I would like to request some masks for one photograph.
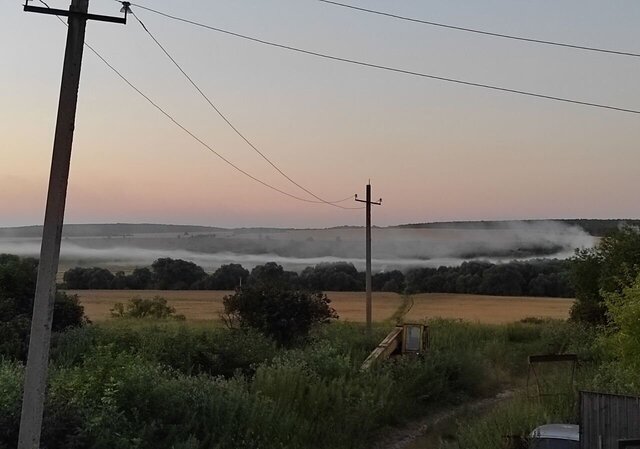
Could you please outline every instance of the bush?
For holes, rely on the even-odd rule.
[[[299,442],[303,437],[291,412],[279,409],[271,399],[252,393],[246,380],[239,378],[227,380],[205,376],[188,376],[168,370],[139,356],[115,352],[110,348],[102,347],[86,359],[81,366],[56,370],[52,373],[50,390],[51,404],[73,404],[75,412],[53,423],[57,428],[68,427],[67,439],[51,448],[86,447],[101,449],[211,448],[230,449],[273,449],[287,447],[303,449]],[[83,442],[74,446],[70,442]]]
[[[157,295],[151,299],[145,299],[138,297],[132,299],[125,305],[121,303],[116,303],[110,311],[113,318],[132,318],[141,319],[145,318],[162,319],[166,319],[171,318],[179,320],[185,320],[185,315],[175,315],[175,307],[169,306],[166,299]]]
[[[572,261],[572,276],[576,291],[576,301],[571,313],[573,319],[594,324],[605,324],[608,320],[605,298],[608,294],[620,294],[624,288],[630,286],[640,272],[640,230],[630,227],[626,227],[602,239],[596,248],[578,251]]]
[[[334,309],[329,306],[330,301],[324,293],[295,290],[288,288],[281,283],[260,283],[241,287],[233,295],[224,297],[224,313],[223,318],[229,327],[252,328],[257,329],[275,340],[280,344],[287,345],[307,336],[313,325],[324,324],[339,317]]]
[[[91,326],[66,332],[58,336],[53,342],[52,359],[57,366],[72,366],[79,365],[99,347],[110,346],[117,352],[125,352],[139,356],[148,361],[161,364],[188,375],[207,374],[217,376],[231,377],[238,372],[247,375],[252,375],[257,365],[270,360],[276,355],[276,346],[273,341],[255,330],[237,330],[231,331],[173,321],[165,322],[148,321],[133,323],[123,319],[123,322],[115,321],[97,326]]]
[[[607,293],[605,298],[610,320],[610,325],[606,332],[600,337],[600,341],[609,356],[615,359],[622,371],[636,372],[636,383],[629,386],[637,391],[640,387],[640,380],[637,380],[637,374],[640,370],[640,274],[631,286],[624,288],[621,293]]]
[[[28,343],[37,275],[37,260],[2,254],[0,258],[0,357],[7,357],[11,359],[26,360],[28,348]],[[58,292],[55,299],[52,328],[53,332],[60,332],[73,327],[81,326],[87,322],[83,308],[79,303],[77,296],[69,295],[62,292]]]
[[[23,377],[23,365],[16,363],[0,359],[0,448],[8,448],[15,447],[18,439],[18,433],[21,409]]]

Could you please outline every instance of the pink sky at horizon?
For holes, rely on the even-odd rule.
[[[374,209],[374,223],[380,225],[433,221],[556,218],[638,218],[637,182],[640,163],[640,116],[497,93],[318,60],[212,34],[139,11],[142,19],[229,117],[257,145],[297,181],[330,201],[363,192],[370,177],[375,198],[383,197],[383,206]],[[316,227],[362,224],[364,213],[298,202],[271,191],[229,168],[133,93],[89,52],[85,52],[66,214],[67,223],[150,222],[236,227],[245,226]],[[328,53],[491,84],[640,109],[640,60],[529,45],[461,34],[350,13],[313,2],[287,0],[227,2],[193,2],[189,8],[178,8],[167,0],[154,2],[155,8],[241,32]],[[22,13],[18,2],[5,2],[0,19],[1,58],[5,61],[0,72],[0,226],[42,224],[65,32],[53,17]],[[449,23],[638,52],[640,4],[627,1],[601,8],[596,0],[563,3],[492,0],[482,7],[469,0],[458,6],[441,0],[427,5],[416,0],[396,5],[371,0],[366,6]],[[125,26],[90,23],[86,39],[129,78],[218,151],[251,173],[295,195],[306,195],[277,174],[222,123],[134,23]],[[91,1],[94,12],[117,14],[108,2]],[[52,7],[66,7],[66,1],[53,2]]]

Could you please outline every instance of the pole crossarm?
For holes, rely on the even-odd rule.
[[[80,12],[72,9],[68,10],[35,6],[29,5],[28,2],[24,5],[24,11],[52,15],[69,17],[73,16],[82,18],[86,20],[91,20],[114,23],[125,24],[127,23],[128,6],[123,7],[125,13],[124,17],[117,17],[94,14]]]
[[[368,203],[372,205],[381,205],[382,203],[382,199],[381,199],[377,202],[364,200],[358,199],[356,195],[355,201],[363,203]]]

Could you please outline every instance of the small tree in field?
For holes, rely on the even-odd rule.
[[[281,283],[257,283],[244,286],[236,291],[233,295],[227,296],[223,299],[224,307],[223,319],[228,326],[234,328],[254,328],[271,337],[280,344],[287,345],[307,336],[313,325],[327,323],[338,318],[336,311],[329,306],[330,300],[322,292],[313,292],[291,288]]]
[[[126,305],[122,303],[116,303],[111,311],[112,318],[142,318],[165,319],[173,318],[179,320],[185,320],[185,315],[175,315],[175,308],[169,305],[166,299],[156,295],[153,299],[145,299],[138,297],[131,299]]]

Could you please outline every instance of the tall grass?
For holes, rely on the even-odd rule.
[[[449,446],[457,448],[472,449],[494,449],[502,447],[505,438],[510,436],[525,437],[537,426],[548,423],[576,423],[576,415],[575,398],[571,396],[551,396],[541,400],[529,397],[523,393],[508,402],[498,406],[486,416],[479,419],[475,417],[467,423],[460,424],[456,433],[458,442]]]
[[[551,330],[566,324],[553,322],[490,326],[440,320],[431,322],[432,345],[425,357],[399,356],[367,372],[360,371],[361,362],[390,329],[382,325],[369,335],[362,326],[336,323],[315,331],[305,345],[290,349],[278,349],[272,341],[257,333],[239,333],[182,323],[133,325],[122,323],[87,327],[63,334],[55,341],[45,424],[48,448],[186,448],[262,448],[341,449],[366,447],[384,429],[443,406],[493,394],[522,373],[526,353],[540,351],[562,339]],[[0,449],[15,447],[22,368],[8,362],[0,362]]]

